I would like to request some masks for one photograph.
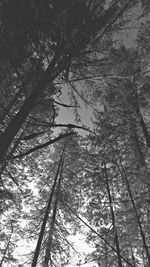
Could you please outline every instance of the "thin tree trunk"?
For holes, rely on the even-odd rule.
[[[60,74],[64,68],[65,64],[66,65],[67,60],[65,57],[59,64],[58,59],[60,55],[58,51],[58,54],[54,56],[54,57],[51,63],[45,72],[44,72],[43,76],[33,90],[31,94],[26,100],[21,108],[14,118],[12,120],[4,132],[0,137],[0,163],[2,162],[9,147],[11,143],[25,121],[27,117],[32,109],[38,98],[48,84],[52,83],[54,79],[58,76],[59,72]],[[56,67],[56,62],[60,66]]]
[[[106,238],[105,238],[101,235],[95,230],[87,223],[74,211],[73,210],[70,206],[67,205],[67,203],[63,202],[66,207],[79,219],[82,223],[94,233],[109,246],[112,250],[113,251],[117,254],[117,252],[116,248],[115,248],[108,242]],[[132,267],[134,267],[125,257],[121,255],[121,259],[128,265]]]
[[[142,166],[145,166],[146,165],[145,162],[144,154],[141,148],[138,137],[136,132],[134,132],[134,134],[133,139],[134,139],[137,150],[139,157],[140,162]]]
[[[112,198],[110,188],[108,177],[107,170],[105,163],[104,164],[104,171],[106,180],[106,184],[108,195],[110,208],[112,219],[113,228],[115,237],[116,248],[118,261],[118,265],[119,267],[123,267],[122,262],[120,249],[118,235],[116,225],[115,219],[115,215],[112,203]]]
[[[134,266],[135,267],[136,267],[136,263],[134,253],[133,252],[132,245],[130,243],[131,253],[132,259]]]
[[[130,197],[131,201],[135,214],[137,222],[139,227],[142,240],[144,249],[146,254],[146,256],[150,267],[150,256],[148,248],[146,241],[145,235],[143,231],[143,230],[139,217],[136,207],[135,202],[132,196],[132,194],[129,183],[128,178],[125,171],[121,161],[120,159],[121,168],[123,173],[123,176],[125,181],[127,190]],[[118,165],[119,171],[120,169]]]
[[[129,125],[130,133],[130,137],[134,144],[135,150],[136,150],[135,153],[138,158],[138,159],[140,163],[140,165],[145,166],[145,159],[144,154],[141,147],[139,139],[137,133],[137,126],[134,122],[130,122]]]
[[[107,244],[105,242],[105,267],[109,266],[108,265],[108,253]]]
[[[63,167],[63,163],[62,161],[61,168],[59,178],[59,179],[56,192],[56,196],[54,204],[53,212],[52,216],[51,221],[49,232],[48,240],[45,253],[44,263],[47,267],[50,259],[50,256],[51,252],[52,244],[54,229],[55,222],[57,210],[59,195],[61,186],[62,176]]]
[[[3,256],[0,263],[0,267],[2,267],[5,260],[7,251],[9,250],[9,246],[11,242],[11,238],[13,233],[13,226],[11,222],[11,231],[10,235],[8,239],[8,241],[3,253]]]
[[[31,266],[31,267],[35,267],[37,264],[37,262],[40,251],[41,246],[43,239],[44,234],[47,221],[50,211],[52,202],[52,201],[56,187],[58,178],[60,171],[61,166],[63,161],[64,152],[64,148],[63,151],[61,155],[57,170],[56,174],[52,188],[48,202],[47,206],[43,220],[41,228],[39,235],[37,244],[34,255],[33,260]]]
[[[147,127],[145,123],[142,115],[140,110],[139,101],[139,97],[137,91],[138,90],[134,90],[135,103],[134,104],[135,111],[137,115],[138,119],[139,117],[139,122],[141,127],[143,131],[144,136],[146,141],[147,146],[150,148],[150,135],[148,131]]]
[[[140,124],[142,128],[143,132],[146,142],[147,145],[150,149],[150,135],[148,131],[147,127],[144,121],[142,114],[140,112],[139,116],[140,120]]]

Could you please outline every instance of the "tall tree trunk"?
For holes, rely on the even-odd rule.
[[[11,238],[13,233],[13,226],[11,221],[11,232],[9,237],[5,248],[3,254],[2,258],[0,262],[0,267],[2,267],[4,262],[5,262],[5,258],[8,251],[9,253],[9,246],[11,242]]]
[[[2,184],[2,185],[5,189],[5,185],[3,183],[2,175],[7,166],[8,163],[9,162],[5,161],[1,164],[0,169],[0,184]],[[12,149],[9,156],[11,161],[11,159],[12,159],[14,151],[15,151],[22,137],[22,133],[21,133],[19,138],[16,140]],[[16,181],[13,179],[12,178],[14,177],[10,178],[13,180],[14,183]]]
[[[22,87],[19,91],[20,92],[17,92],[13,99],[12,99],[6,108],[4,108],[4,111],[1,117],[0,118],[0,122],[2,125],[4,120],[6,116],[6,115],[10,117],[8,118],[12,117],[10,115],[10,111],[12,107],[16,104],[16,102],[22,91]]]
[[[60,169],[59,179],[56,192],[56,196],[54,204],[53,212],[51,220],[51,224],[50,224],[48,240],[46,248],[45,256],[44,261],[45,265],[49,266],[48,265],[50,258],[51,251],[52,245],[52,244],[54,229],[55,222],[57,210],[58,203],[60,190],[61,186],[62,176],[63,166],[64,160],[61,165],[61,171]]]
[[[41,228],[39,235],[37,244],[34,255],[33,260],[31,266],[32,267],[36,267],[38,258],[40,251],[41,246],[43,239],[44,234],[46,225],[50,211],[51,207],[52,201],[56,187],[58,178],[59,176],[60,171],[63,160],[64,154],[64,148],[63,151],[61,155],[57,170],[56,174],[52,188],[48,202],[47,206],[43,220]]]
[[[142,128],[143,132],[146,142],[147,145],[150,149],[150,135],[148,131],[147,127],[144,121],[142,114],[140,112],[139,116],[140,120],[140,124]]]
[[[136,267],[136,263],[134,254],[133,249],[131,243],[130,245],[131,253],[132,259],[134,266],[135,267]]]
[[[108,250],[106,242],[105,244],[105,267],[109,266],[108,265]]]
[[[108,196],[110,208],[112,219],[113,229],[115,237],[116,248],[118,261],[118,265],[119,267],[123,267],[122,262],[120,249],[118,236],[116,224],[115,219],[115,215],[112,202],[112,198],[110,188],[108,176],[107,171],[106,165],[104,162],[104,171],[106,180],[106,184]]]
[[[132,143],[133,141],[135,151],[134,154],[135,152],[135,157],[139,158],[138,159],[138,163],[140,163],[140,167],[143,166],[147,165],[145,163],[145,159],[144,154],[141,147],[139,139],[137,132],[137,126],[135,122],[131,121],[130,123],[129,121],[130,136]]]
[[[33,107],[36,102],[36,101],[48,84],[52,83],[55,78],[61,73],[68,60],[65,56],[59,63],[60,52],[58,52],[54,57],[51,63],[47,69],[44,73],[43,76],[33,90],[31,94],[26,100],[16,115],[12,120],[4,132],[0,137],[0,163],[2,162],[9,147],[14,138],[18,132],[21,128],[22,124],[24,123],[26,119]],[[58,66],[57,68],[56,66],[56,62]]]
[[[136,132],[134,130],[133,137],[135,144],[137,152],[139,157],[140,163],[142,166],[146,166],[145,161],[144,154],[141,148],[140,144],[139,139]]]
[[[136,89],[134,89],[134,100],[133,98],[134,108],[136,113],[139,120],[140,125],[143,131],[144,136],[146,141],[147,146],[150,148],[150,135],[148,131],[147,127],[142,115],[140,110],[139,97]]]
[[[105,238],[96,231],[87,223],[74,211],[73,210],[70,206],[67,205],[67,203],[63,202],[66,207],[81,221],[84,225],[94,233],[102,240],[104,241],[107,246],[108,244],[108,248],[109,246],[112,250],[113,251],[117,254],[117,250],[108,242],[106,238]],[[128,265],[132,267],[134,267],[125,257],[121,255],[122,260]]]
[[[121,173],[122,175],[123,173],[123,177],[125,181],[127,190],[130,197],[131,201],[135,214],[136,218],[139,228],[143,244],[143,245],[146,255],[149,266],[150,266],[150,256],[148,248],[146,241],[145,235],[143,230],[142,225],[140,221],[139,217],[135,203],[134,199],[133,198],[129,183],[128,178],[126,174],[125,170],[122,164],[121,160],[120,159],[121,171],[119,167],[119,169]]]

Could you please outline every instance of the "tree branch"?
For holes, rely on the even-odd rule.
[[[55,100],[53,100],[53,102],[64,107],[71,108],[79,108],[79,106],[68,105],[63,103],[58,102]]]
[[[72,132],[68,133],[68,132],[64,134],[60,134],[59,136],[54,139],[50,140],[47,142],[43,144],[36,146],[33,148],[32,148],[29,150],[23,153],[21,153],[18,155],[12,157],[12,159],[14,159],[21,158],[30,154],[40,149],[42,149],[62,139],[70,135],[75,134],[75,132]]]

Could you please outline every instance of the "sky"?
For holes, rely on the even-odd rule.
[[[92,246],[88,245],[85,240],[85,235],[83,234],[78,234],[75,236],[70,237],[70,241],[74,242],[74,247],[75,249],[78,253],[72,257],[72,264],[71,264],[66,267],[74,267],[78,265],[76,264],[80,262],[81,266],[82,267],[98,267],[98,265],[93,261],[94,262],[85,263],[85,255],[92,252],[93,250]]]
[[[88,128],[93,129],[93,125],[92,121],[93,117],[93,110],[91,106],[89,106],[85,105],[84,101],[82,100],[78,97],[78,102],[80,107],[77,110],[79,114],[81,117],[81,121],[78,125],[77,122],[75,120],[74,108],[68,108],[60,106],[59,107],[59,114],[57,118],[56,119],[56,123],[66,124],[70,124],[69,123],[82,126],[82,124],[83,122],[85,127],[90,127]],[[70,105],[70,100],[68,94],[67,89],[64,85],[64,88],[62,88],[62,93],[61,98],[60,96],[58,100],[56,97],[56,101],[65,104]],[[84,135],[86,131],[82,130],[78,130],[78,132],[82,135]]]

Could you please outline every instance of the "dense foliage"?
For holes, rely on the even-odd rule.
[[[77,253],[71,238],[81,232],[88,244],[92,246],[91,253],[84,252],[84,258],[75,261],[78,267],[84,262],[85,266],[90,266],[109,267],[146,267],[150,266],[150,130],[149,122],[150,106],[150,75],[149,71],[150,41],[149,1],[102,0],[1,0],[0,5],[0,130],[0,216],[0,267],[12,266],[27,267],[69,266]],[[86,125],[84,118],[80,113],[81,108],[93,117],[92,128]],[[73,122],[60,121],[60,117],[66,110],[71,117]],[[132,40],[132,32],[136,33],[136,40]]]

